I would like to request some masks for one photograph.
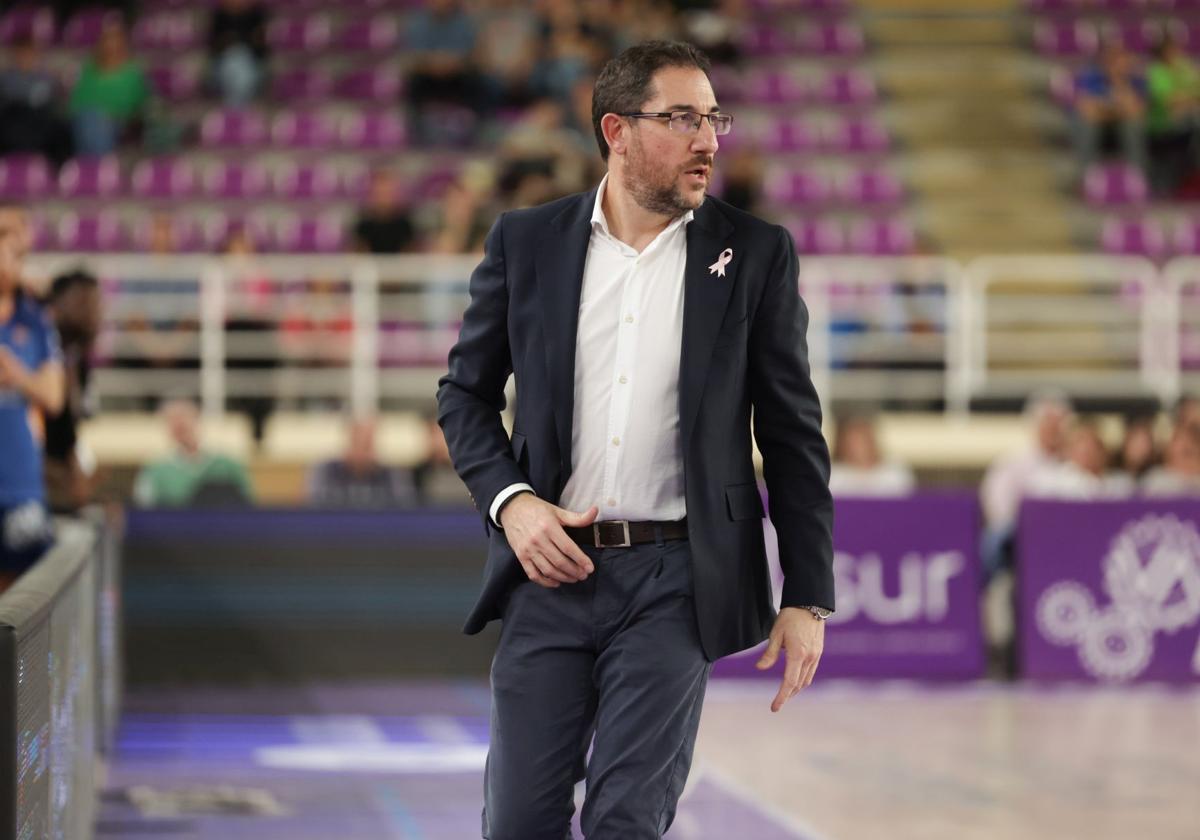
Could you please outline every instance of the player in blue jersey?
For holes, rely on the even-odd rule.
[[[57,333],[38,302],[21,285],[22,268],[21,243],[10,231],[0,231],[0,590],[40,557],[51,542],[50,522],[45,506],[39,426],[41,416],[57,414],[61,410],[64,393],[64,380]]]

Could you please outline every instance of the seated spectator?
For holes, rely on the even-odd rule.
[[[1076,79],[1077,95],[1074,108],[1073,123],[1077,160],[1083,172],[1098,159],[1101,150],[1115,144],[1122,158],[1144,172],[1146,161],[1144,126],[1146,103],[1146,88],[1144,79],[1138,70],[1136,59],[1117,41],[1106,41],[1101,50],[1099,63],[1086,67]]]
[[[29,35],[16,40],[9,49],[9,64],[0,71],[0,155],[19,153],[41,154],[57,167],[72,155],[72,142],[70,126],[63,113],[63,98],[58,79],[44,66],[42,50]]]
[[[63,410],[45,422],[45,473],[47,493],[51,509],[57,512],[75,512],[91,499],[95,460],[79,438],[78,429],[83,419],[92,413],[91,374],[91,357],[101,324],[102,304],[99,284],[95,276],[78,269],[55,278],[45,301],[61,339],[65,379]]]
[[[428,434],[429,448],[424,460],[413,470],[420,505],[424,507],[442,507],[471,508],[473,504],[468,489],[453,467],[443,432],[437,421],[436,412],[432,412],[425,417]]]
[[[414,226],[407,211],[402,207],[399,197],[399,186],[395,175],[387,170],[381,169],[372,173],[367,202],[353,228],[352,239],[357,251],[378,254],[397,254],[414,250],[416,235]]]
[[[532,8],[521,0],[490,0],[478,18],[480,33],[476,49],[480,73],[480,83],[486,101],[491,108],[524,107],[531,101],[530,77],[537,58],[540,34],[539,20]]]
[[[472,60],[476,39],[476,25],[459,0],[430,0],[422,9],[412,14],[406,40],[410,53],[410,71],[407,86],[410,110],[410,124],[417,139],[425,144],[439,140],[438,132],[428,119],[428,106],[434,103],[449,103],[470,108],[477,111],[482,107],[477,76]]]
[[[1196,157],[1197,130],[1200,125],[1200,73],[1177,42],[1166,34],[1155,47],[1152,60],[1147,69],[1148,101],[1146,123],[1149,163],[1148,177],[1154,194],[1162,196],[1174,195],[1195,169]]]
[[[51,523],[46,510],[42,470],[41,429],[34,426],[36,418],[55,415],[62,409],[63,373],[56,331],[37,301],[21,286],[22,268],[17,239],[10,233],[0,235],[0,590],[42,556],[52,540]]]
[[[1162,465],[1150,470],[1143,479],[1141,489],[1146,496],[1200,496],[1200,424],[1182,424],[1176,426],[1164,452],[1164,461]]]
[[[1136,481],[1142,479],[1147,472],[1159,464],[1160,458],[1154,432],[1155,417],[1143,416],[1126,419],[1123,439],[1117,453],[1113,468],[1124,472]]]
[[[143,467],[135,481],[132,500],[140,507],[185,507],[215,504],[240,506],[252,502],[253,494],[248,475],[244,466],[228,456],[204,452],[201,445],[198,407],[189,400],[175,400],[165,404],[160,411],[175,450],[171,455]]]
[[[309,479],[309,503],[317,506],[347,508],[378,508],[411,507],[417,503],[417,494],[413,478],[407,471],[388,467],[378,461],[376,447],[377,424],[374,418],[357,418],[350,421],[346,428],[347,439],[345,452],[342,457],[321,463],[312,469]]]
[[[281,351],[279,329],[281,301],[277,283],[255,258],[257,247],[247,227],[238,227],[231,231],[222,247],[230,277],[225,326],[227,338],[226,368],[232,371],[263,375],[279,368]],[[242,392],[226,400],[230,410],[245,414],[250,421],[255,442],[261,444],[265,434],[266,422],[275,407],[275,399],[270,386],[261,384],[252,387],[237,389]]]
[[[238,107],[249,103],[261,90],[268,59],[267,32],[267,11],[261,3],[250,0],[219,0],[210,20],[207,42],[210,83],[227,106]]]
[[[141,119],[150,100],[150,88],[140,65],[130,57],[125,26],[115,18],[105,21],[94,55],[86,61],[70,98],[70,110],[73,119],[76,153],[83,156],[102,156],[115,151],[122,136]]]
[[[440,204],[440,219],[429,249],[432,253],[449,254],[478,253],[482,251],[483,242],[489,229],[489,217],[488,196],[470,184],[459,181],[449,186],[442,197]]]
[[[1040,467],[1032,476],[1029,484],[1028,495],[1033,497],[1083,500],[1126,497],[1132,494],[1135,484],[1131,476],[1118,472],[1110,472],[1108,468],[1111,459],[1103,440],[1094,424],[1087,422],[1078,422],[1068,432],[1063,460]]]
[[[885,461],[881,456],[874,420],[865,416],[849,416],[838,419],[830,481],[830,490],[836,496],[902,496],[911,493],[916,485],[913,473],[907,465],[892,461]]]

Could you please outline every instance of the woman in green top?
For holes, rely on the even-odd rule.
[[[73,121],[77,154],[85,156],[105,155],[114,151],[121,135],[129,124],[140,117],[149,99],[150,90],[141,67],[130,58],[124,25],[117,19],[110,19],[103,27],[93,56],[86,61],[72,93],[69,105]]]
[[[1153,60],[1147,70],[1148,104],[1146,123],[1149,151],[1149,173],[1152,190],[1158,195],[1172,195],[1195,170],[1197,147],[1197,131],[1200,126],[1200,74],[1176,41],[1165,34],[1153,50]]]

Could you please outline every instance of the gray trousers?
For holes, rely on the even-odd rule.
[[[584,581],[549,589],[525,580],[513,590],[504,609],[501,636],[491,669],[491,738],[485,773],[483,836],[487,840],[563,840],[570,837],[574,783],[586,777],[586,797],[580,820],[586,840],[648,840],[661,837],[671,823],[689,771],[710,665],[702,653],[693,606],[690,545],[684,540],[609,549],[584,548],[596,570]],[[595,734],[590,760],[586,754]]]

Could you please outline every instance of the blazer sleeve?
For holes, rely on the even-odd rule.
[[[503,234],[504,218],[501,214],[486,238],[483,258],[469,279],[469,304],[464,314],[459,339],[449,353],[448,371],[440,380],[437,394],[439,423],[444,433],[454,468],[466,485],[489,533],[492,526],[488,514],[493,498],[507,486],[529,481],[516,462],[499,414],[505,407],[504,388],[513,369],[508,334],[508,299]]]
[[[798,266],[794,242],[786,229],[776,228],[779,238],[751,328],[748,373],[755,439],[762,456],[771,519],[778,536],[779,559],[784,578],[781,607],[815,605],[833,610],[832,541],[833,504],[829,489],[830,455],[821,430],[821,408],[810,374],[806,336],[809,315],[798,290]]]

